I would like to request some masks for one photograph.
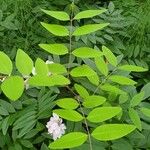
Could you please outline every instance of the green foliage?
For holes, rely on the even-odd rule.
[[[55,142],[53,142],[53,143],[49,145],[49,148],[55,149],[70,148],[79,146],[83,144],[87,139],[87,135],[85,133],[77,132],[74,132],[70,133],[64,136]]]
[[[113,140],[116,139],[120,138],[128,134],[134,130],[135,130],[135,126],[126,124],[105,124],[107,125],[102,125],[98,127],[92,132],[92,136],[97,139],[103,141]]]
[[[0,67],[1,65],[0,69],[0,73],[3,74],[7,74],[7,75],[11,74],[12,70],[12,63],[10,59],[5,53],[1,52],[0,53]]]

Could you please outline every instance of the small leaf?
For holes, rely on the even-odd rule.
[[[96,107],[103,104],[106,100],[106,98],[101,96],[95,95],[91,95],[93,96],[88,96],[84,98],[83,106],[87,108],[91,108]]]
[[[62,85],[66,85],[70,84],[70,81],[68,79],[61,75],[51,75],[50,77],[41,75],[38,75],[34,76],[30,78],[29,77],[28,83],[33,86],[51,86]]]
[[[117,66],[117,58],[116,57],[107,47],[103,46],[102,47],[103,53],[110,64],[114,66]]]
[[[97,86],[99,85],[99,76],[96,74],[92,76],[89,76],[87,77],[89,81],[93,84]]]
[[[134,84],[138,83],[133,80],[123,76],[115,75],[113,75],[109,77],[109,81],[110,80],[119,84],[124,85],[136,85]]]
[[[98,127],[92,132],[92,136],[96,139],[102,141],[106,141],[118,139],[123,137],[124,136],[125,136],[135,130],[137,128],[133,125],[125,124],[104,124],[106,125],[102,125]]]
[[[118,69],[127,71],[140,72],[144,72],[149,70],[147,69],[139,66],[129,65],[125,65],[118,67]]]
[[[96,74],[96,72],[90,68],[90,67],[86,65],[81,65],[83,66],[79,66],[71,70],[71,73],[70,71],[71,76],[76,77],[85,77],[92,76]]]
[[[100,72],[106,76],[108,75],[108,67],[106,63],[102,57],[98,58],[95,58],[95,63]]]
[[[73,19],[77,19],[75,20],[86,18],[91,18],[95,16],[99,15],[107,11],[106,9],[101,9],[103,10],[86,10],[78,13]]]
[[[75,89],[82,98],[85,98],[89,96],[89,94],[87,90],[82,86],[78,84],[76,84],[74,85]]]
[[[77,57],[84,58],[91,58],[98,57],[102,56],[102,52],[98,51],[98,50],[87,47],[80,47],[82,48],[78,48],[73,51],[72,54]]]
[[[0,73],[2,74],[6,74],[7,75],[11,74],[12,70],[12,63],[9,57],[4,53],[0,51]]]
[[[121,107],[98,107],[100,108],[96,108],[92,110],[89,114],[87,118],[90,122],[92,122],[96,123],[105,121],[112,118],[113,117],[117,115],[122,111]]]
[[[141,92],[137,94],[131,99],[130,104],[131,107],[134,107],[140,104],[141,100],[142,101],[144,97],[144,92]]]
[[[150,97],[150,82],[145,85],[144,86],[141,90],[142,91],[144,91],[144,98],[142,99],[145,99],[149,97]]]
[[[60,107],[66,109],[76,109],[79,105],[77,101],[75,99],[71,98],[62,98],[64,99],[60,99],[56,101],[56,104]]]
[[[33,61],[32,60],[23,50],[19,49],[18,49],[16,57],[16,66],[19,72],[23,75],[30,75],[31,71],[32,73],[33,65]]]
[[[97,31],[97,30],[101,30],[105,27],[109,25],[109,23],[105,23],[101,24],[91,24],[82,26],[76,29],[73,33],[74,36],[79,36],[91,33]]]
[[[53,112],[60,116],[60,117],[70,121],[79,122],[77,121],[82,121],[83,119],[82,115],[76,111],[74,110],[70,110],[60,109],[56,109],[54,110],[53,111]]]
[[[69,34],[69,33],[68,29],[61,25],[51,24],[49,24],[42,22],[41,21],[41,25],[45,28],[51,33],[57,36],[68,36]]]
[[[22,94],[24,90],[24,82],[23,78],[22,78],[18,76],[13,76],[9,77],[2,83],[1,88],[5,95],[10,99],[14,101],[21,97]]]
[[[143,114],[148,117],[150,117],[150,109],[142,107],[141,109],[140,109]]]
[[[58,63],[51,63],[53,64],[48,64],[49,71],[53,74],[62,74],[67,73],[67,72],[66,68],[62,65]]]
[[[132,108],[130,108],[128,114],[129,112],[129,116],[132,121],[137,128],[141,131],[142,130],[142,126],[140,118],[137,112]]]
[[[68,149],[80,146],[81,145],[87,140],[87,134],[80,132],[72,132],[63,136],[59,139],[50,144],[49,147],[51,149]]]
[[[41,9],[42,11],[48,15],[49,15],[57,19],[62,21],[66,21],[70,20],[70,19],[69,15],[65,12],[61,11],[52,11]]]
[[[119,94],[125,94],[125,92],[124,91],[120,89],[115,86],[113,86],[109,84],[105,84],[100,87],[100,88],[105,91],[117,94],[121,95]]]
[[[68,49],[65,45],[61,44],[39,44],[40,47],[44,50],[52,54],[57,55],[64,55],[68,53]]]
[[[35,69],[37,74],[40,75],[46,75],[44,76],[48,75],[49,71],[48,67],[44,61],[42,59],[38,58],[37,59],[35,63]]]

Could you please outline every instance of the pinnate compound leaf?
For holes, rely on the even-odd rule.
[[[59,139],[50,144],[49,147],[51,149],[67,149],[77,147],[81,145],[86,141],[88,136],[87,135],[87,134],[80,132],[72,132],[70,133],[69,133],[63,136]]]
[[[40,47],[44,50],[52,54],[57,55],[64,55],[68,53],[68,49],[65,45],[61,44],[39,44]]]
[[[28,83],[33,86],[54,86],[59,85],[57,86],[62,85],[66,85],[70,84],[70,81],[68,79],[61,75],[51,75],[50,77],[48,76],[47,76],[43,75],[45,76],[41,75],[37,75],[32,77],[28,80]]]
[[[112,50],[109,50],[106,46],[102,46],[103,53],[106,58],[111,65],[116,66],[117,66],[117,59],[115,55],[110,51]]]
[[[69,15],[65,12],[61,11],[53,11],[41,9],[44,13],[52,17],[62,21],[66,21],[70,20],[70,19]]]
[[[107,76],[108,74],[108,67],[106,63],[102,57],[98,57],[100,58],[95,58],[95,63],[98,69],[103,75]]]
[[[57,109],[53,110],[53,112],[60,116],[60,117],[70,121],[79,122],[77,121],[82,121],[83,120],[83,116],[81,114],[74,110],[64,109]]]
[[[106,98],[101,96],[95,95],[91,95],[93,96],[88,96],[84,98],[83,106],[87,108],[91,108],[96,107],[103,104],[106,100]]]
[[[137,94],[131,99],[130,104],[131,107],[134,107],[140,104],[141,100],[142,101],[144,97],[144,92],[141,92]]]
[[[140,109],[143,114],[148,117],[150,117],[150,109],[142,107],[141,109]]]
[[[56,100],[56,104],[60,107],[66,109],[76,109],[79,105],[77,101],[75,99],[71,98],[62,98],[64,99],[60,99]]]
[[[113,117],[119,114],[119,112],[120,114],[122,110],[121,107],[99,107],[94,109],[89,113],[89,114],[87,118],[90,122],[92,122],[96,123],[105,121],[112,118]]]
[[[20,98],[24,90],[24,82],[23,78],[22,78],[18,76],[12,76],[10,77],[9,77],[2,83],[1,88],[4,94],[10,99],[14,101]]]
[[[105,124],[103,125],[102,125],[98,127],[93,131],[91,135],[96,139],[101,141],[105,141],[114,140],[121,138],[127,135],[136,129],[137,128],[133,125],[125,124]]]
[[[105,91],[117,94],[119,95],[126,94],[123,90],[120,89],[115,86],[113,86],[109,84],[105,84],[100,87],[100,88]]]
[[[0,73],[2,74],[6,74],[7,75],[11,74],[12,70],[12,63],[10,59],[5,53],[0,51]]]
[[[86,65],[81,65],[83,66],[79,66],[71,70],[71,73],[70,71],[71,76],[76,77],[85,77],[92,76],[96,74],[96,72],[90,68],[90,67]]]
[[[37,74],[40,75],[46,75],[44,76],[48,75],[49,71],[48,67],[44,61],[42,59],[38,58],[37,59],[35,63],[35,69]]]
[[[94,32],[98,30],[100,30],[109,25],[109,23],[103,23],[101,24],[91,24],[82,26],[77,28],[73,33],[74,36],[79,36],[87,34]]]
[[[33,61],[32,60],[23,50],[19,49],[18,49],[16,57],[16,66],[19,72],[23,75],[28,75],[32,72],[33,66]]]
[[[75,20],[86,18],[91,18],[95,16],[99,15],[107,11],[106,9],[101,9],[103,10],[86,10],[78,13],[73,19],[77,19]]]
[[[66,66],[61,65],[63,64],[55,63],[51,63],[53,64],[48,64],[49,71],[53,74],[62,74],[67,73],[67,71],[65,67]]]
[[[43,22],[41,22],[41,25],[51,33],[57,36],[68,36],[69,34],[69,32],[67,28],[61,25],[52,24],[48,24]]]
[[[82,98],[85,98],[89,96],[89,94],[87,90],[82,86],[78,84],[76,84],[74,85],[75,89]]]
[[[144,72],[149,70],[147,69],[139,66],[131,65],[125,65],[118,67],[118,69],[127,71],[140,72]]]
[[[102,56],[102,52],[98,51],[98,50],[87,47],[80,47],[82,48],[78,48],[73,51],[72,54],[77,57],[84,58],[93,58]]]
[[[131,120],[137,128],[141,131],[142,130],[142,126],[140,118],[137,112],[138,111],[136,111],[132,108],[130,108],[128,114],[129,112],[129,116]]]
[[[110,80],[119,84],[124,85],[136,85],[134,84],[138,83],[133,80],[123,76],[115,75],[113,75],[109,77],[109,81]]]

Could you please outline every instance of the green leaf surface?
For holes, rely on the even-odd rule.
[[[99,76],[96,74],[92,76],[87,76],[88,80],[93,84],[97,86],[99,85]]]
[[[95,63],[98,69],[103,75],[107,76],[108,74],[108,67],[106,63],[102,57],[98,57],[100,58],[95,58]]]
[[[128,114],[129,112],[129,116],[131,120],[137,128],[141,131],[142,130],[142,126],[140,118],[137,112],[138,111],[136,111],[132,108],[130,108]]]
[[[76,111],[74,110],[60,109],[57,109],[53,110],[53,112],[60,116],[60,117],[70,121],[79,122],[77,121],[82,121],[83,119],[82,115]]]
[[[12,76],[10,77],[9,77],[2,83],[1,88],[4,94],[10,99],[14,101],[20,98],[24,90],[24,82],[23,78],[22,78],[18,76]]]
[[[92,76],[96,74],[96,72],[90,68],[90,67],[86,65],[81,65],[83,66],[79,66],[71,70],[71,73],[70,71],[71,76],[76,77],[85,77]]]
[[[35,68],[37,75],[44,75],[42,76],[46,75],[44,76],[48,75],[49,71],[48,67],[44,61],[42,59],[38,58],[37,59],[35,63]]]
[[[121,95],[119,94],[127,94],[122,90],[120,89],[115,86],[113,86],[109,84],[105,84],[100,87],[100,88],[105,91],[117,94]]]
[[[134,84],[138,83],[133,80],[129,78],[122,76],[117,75],[113,75],[109,77],[109,81],[110,80],[119,84],[124,85],[136,85]]]
[[[23,50],[19,49],[18,49],[16,57],[16,66],[19,72],[23,75],[30,75],[31,71],[32,73],[33,65],[33,61],[32,60]]]
[[[77,19],[75,20],[86,18],[91,18],[95,16],[99,15],[107,11],[106,9],[101,9],[103,10],[87,10],[79,12],[73,19]]]
[[[125,124],[104,124],[106,125],[102,125],[98,127],[93,131],[91,135],[96,139],[101,141],[105,141],[114,140],[121,138],[127,135],[136,129],[137,128],[133,125]]]
[[[61,25],[51,24],[46,23],[42,22],[41,21],[41,25],[51,33],[57,36],[68,36],[69,34],[69,32],[67,28]]]
[[[67,71],[64,65],[57,63],[51,63],[53,64],[48,64],[49,71],[53,74],[62,74],[67,73]]]
[[[98,50],[87,47],[81,47],[76,49],[71,53],[74,55],[74,56],[82,58],[93,58],[102,56],[102,52],[98,51]]]
[[[74,85],[75,89],[82,98],[85,98],[89,96],[89,94],[87,90],[82,86],[78,84],[76,84]]]
[[[63,136],[59,139],[50,144],[49,147],[51,149],[65,149],[77,147],[83,144],[87,139],[87,134],[80,132],[72,132]]]
[[[144,72],[149,70],[147,69],[139,66],[131,65],[125,65],[118,67],[118,69],[127,71],[140,72]]]
[[[77,28],[73,33],[74,36],[79,36],[91,33],[96,31],[101,30],[105,27],[109,25],[109,23],[103,23],[101,24],[90,24],[82,26]]]
[[[39,44],[40,47],[44,50],[50,53],[50,54],[59,55],[64,55],[68,53],[68,49],[65,45],[61,44]]]
[[[102,96],[94,95],[90,96],[88,96],[84,98],[83,106],[87,108],[91,108],[96,107],[103,104],[106,100],[106,98]]]
[[[116,66],[117,66],[117,59],[115,55],[110,51],[112,50],[109,50],[106,46],[102,46],[103,53],[106,58],[111,65]]]
[[[0,51],[0,73],[2,74],[6,74],[7,75],[11,74],[12,70],[12,63],[10,59],[5,53]]]
[[[66,109],[76,109],[79,105],[77,101],[75,99],[71,98],[65,98],[57,100],[56,99],[56,104],[60,107]]]
[[[140,104],[141,100],[142,101],[144,97],[144,92],[141,92],[137,94],[131,99],[130,104],[131,107],[134,107]]]
[[[140,110],[145,116],[150,117],[150,109],[149,108],[145,108],[143,106]]]
[[[94,109],[89,113],[89,114],[87,118],[90,122],[92,122],[96,123],[105,121],[112,118],[113,117],[119,114],[119,112],[120,114],[122,110],[121,107],[99,107]]]
[[[28,81],[28,83],[33,86],[51,86],[62,85],[66,85],[70,84],[70,81],[68,79],[61,75],[51,75],[50,77],[41,75],[37,75],[33,77],[31,77]]]
[[[62,21],[66,21],[70,20],[70,18],[68,14],[66,12],[62,11],[52,11],[41,9],[43,12],[50,16]]]
[[[149,96],[150,98],[150,82],[146,84],[146,86],[145,84],[141,90],[142,91],[144,91],[144,99],[148,98]]]

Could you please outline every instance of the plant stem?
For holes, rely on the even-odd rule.
[[[72,20],[73,16],[73,11],[72,9],[70,21],[70,25],[69,38],[69,55],[68,68],[68,77],[69,79],[70,71],[71,57],[72,53],[71,55],[72,49],[72,34],[73,22],[73,18]]]
[[[92,142],[90,133],[87,121],[85,116],[84,111],[81,104],[79,96],[68,86],[67,85],[67,89],[73,93],[77,100],[78,101],[81,112],[84,119],[84,121],[86,128],[88,136],[90,148],[90,150],[93,150],[92,146]]]
[[[100,86],[104,84],[109,78],[117,69],[116,67],[112,72],[108,74],[104,80],[99,84],[93,93],[93,95],[96,93]]]

